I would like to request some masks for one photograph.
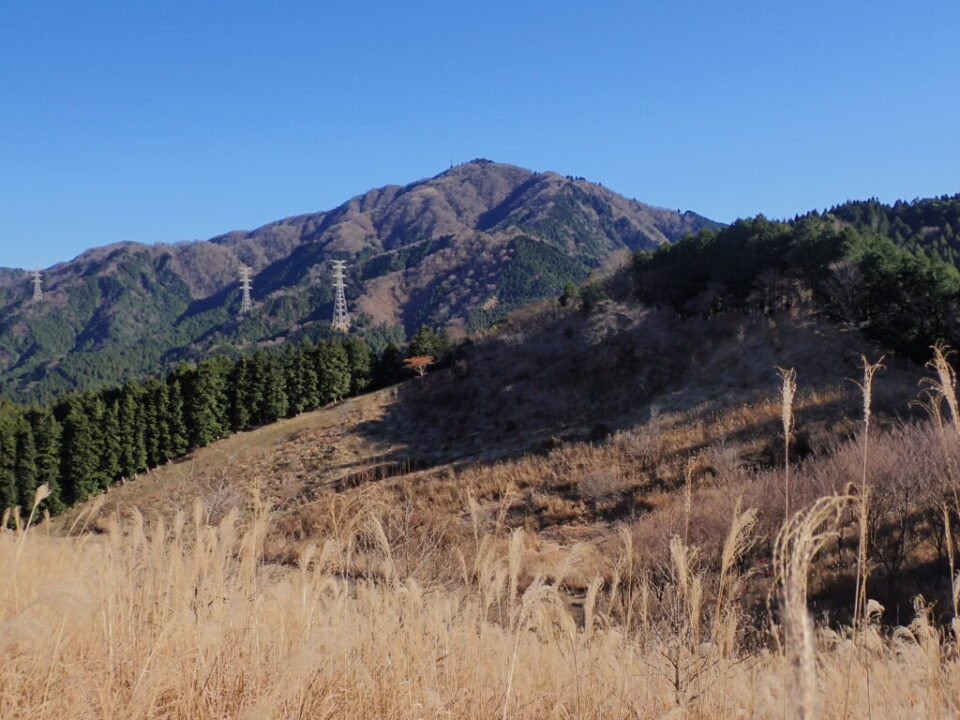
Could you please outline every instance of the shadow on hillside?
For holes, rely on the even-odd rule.
[[[519,185],[497,205],[479,216],[476,224],[477,230],[486,231],[492,229],[497,225],[508,218],[511,213],[517,209],[517,202],[532,188],[543,181],[543,176],[535,175]]]
[[[327,262],[331,254],[327,250],[326,243],[311,242],[298,246],[291,252],[289,256],[276,261],[262,269],[254,278],[254,287],[262,298],[274,292],[300,285],[308,278],[313,267]]]
[[[209,296],[193,301],[188,306],[176,321],[178,325],[191,318],[223,307],[228,304],[228,299],[238,294],[238,284],[235,283],[224,288]]]
[[[798,412],[793,452],[796,460],[855,430],[861,404],[857,388],[844,378],[857,377],[860,352],[878,357],[859,337],[813,321],[734,314],[682,321],[664,312],[603,302],[590,313],[548,305],[514,314],[499,332],[468,346],[452,367],[396,386],[383,418],[360,425],[360,433],[402,447],[384,461],[415,464],[421,468],[457,462],[489,462],[525,454],[544,453],[569,442],[596,442],[647,421],[653,412],[679,415],[685,423],[707,425],[740,406],[767,401],[776,405],[779,389],[775,366],[797,367],[801,396],[817,393],[811,409]],[[708,427],[701,440],[685,444],[677,453],[693,453],[721,440],[738,443],[768,435],[766,446],[747,460],[759,466],[781,463],[779,412],[775,406],[764,421],[747,422],[731,433]],[[916,387],[917,369],[892,364],[875,385],[874,409],[878,416],[906,414]]]
[[[942,627],[948,627],[953,618],[949,569],[946,558],[918,561],[915,556],[903,559],[904,566],[895,573],[890,573],[881,568],[870,575],[867,588],[867,597],[883,606],[882,623],[888,626],[899,626],[915,617],[915,602],[918,596],[933,607],[933,622]],[[820,562],[821,566],[826,565],[828,576],[818,591],[811,594],[810,601],[811,610],[816,616],[828,618],[833,627],[849,626],[852,619],[852,600],[855,589],[855,547],[848,550],[847,562],[841,567],[836,564],[836,552]],[[885,533],[895,532],[896,528],[889,526],[882,529]]]

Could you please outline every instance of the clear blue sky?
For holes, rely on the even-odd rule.
[[[776,218],[854,198],[877,196],[884,200],[960,192],[960,2],[950,1],[724,2],[531,2],[524,0],[476,2],[271,2],[3,0],[0,4],[0,266],[43,267],[73,257],[85,248],[117,241],[168,242],[204,238],[299,213],[324,210],[372,187],[435,175],[453,162],[483,157],[541,170],[580,175],[648,203],[687,209],[724,221],[761,212]]]

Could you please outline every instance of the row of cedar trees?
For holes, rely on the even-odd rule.
[[[128,382],[120,387],[66,396],[49,407],[22,407],[0,398],[0,509],[16,506],[31,508],[37,486],[47,484],[52,492],[43,505],[53,514],[103,491],[120,478],[128,478],[235,432],[270,423],[376,387],[401,380],[403,353],[392,345],[378,358],[362,340],[348,337],[285,347],[281,352],[258,351],[235,359],[221,356],[203,360],[195,365],[183,364],[164,378]],[[407,354],[421,354],[425,349],[414,337]],[[417,333],[422,340],[440,336],[429,330]]]

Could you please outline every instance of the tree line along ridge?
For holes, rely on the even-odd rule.
[[[232,359],[226,356],[209,357],[196,364],[182,364],[164,377],[151,377],[107,389],[72,394],[47,405],[22,406],[0,397],[0,508],[30,507],[37,487],[45,484],[51,490],[42,507],[54,514],[106,490],[111,484],[160,465],[231,434],[271,423],[402,379],[404,353],[393,343],[378,357],[359,337],[345,337],[287,345],[277,351],[260,350]],[[442,364],[451,352],[447,334],[424,327],[417,331],[406,352],[410,356],[431,356]]]

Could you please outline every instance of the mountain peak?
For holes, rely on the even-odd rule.
[[[360,331],[399,341],[422,324],[472,331],[498,321],[510,311],[532,301],[559,295],[565,283],[579,281],[615,253],[654,247],[711,225],[708,220],[642,204],[585,180],[477,158],[407,185],[389,185],[355,196],[332,210],[284,218],[251,231],[234,231],[203,241],[171,246],[127,243],[91,249],[72,261],[54,266],[44,276],[46,299],[42,305],[31,304],[31,286],[20,276],[0,273],[0,389],[30,390],[38,394],[84,387],[95,377],[109,382],[160,369],[182,359],[200,357],[221,347],[273,342],[303,336],[318,337],[327,332],[332,298],[328,280],[328,260],[341,259],[349,261],[348,298]],[[253,267],[254,314],[237,319],[237,272],[240,265]]]

